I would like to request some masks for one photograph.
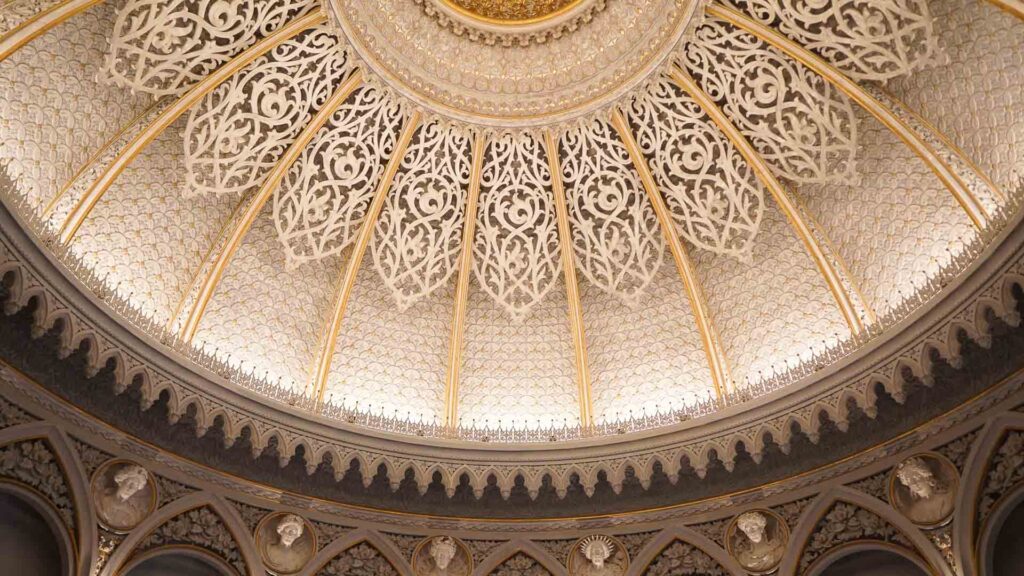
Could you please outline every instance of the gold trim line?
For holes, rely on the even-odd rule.
[[[359,268],[373,234],[376,221],[381,211],[391,185],[407,149],[421,121],[421,114],[417,110],[409,118],[383,174],[345,266],[344,275],[338,289],[332,316],[321,337],[317,352],[317,357],[307,391],[312,391],[318,405],[322,404],[326,390],[327,379],[349,299],[355,284]]]
[[[544,137],[551,175],[552,189],[556,211],[560,246],[567,296],[569,321],[573,339],[577,373],[577,380],[580,417],[580,425],[585,428],[593,426],[592,387],[587,352],[582,310],[576,273],[570,225],[568,217],[557,143],[551,131],[546,129]]]
[[[123,171],[140,152],[183,114],[206,95],[235,73],[272,49],[302,32],[327,21],[325,14],[318,10],[292,21],[277,31],[261,40],[235,57],[202,80],[183,95],[142,132],[133,139],[75,205],[60,229],[60,241],[65,244],[71,241],[93,208]]]
[[[445,385],[445,403],[444,426],[455,428],[458,421],[458,390],[465,322],[473,257],[473,244],[477,215],[477,209],[480,190],[480,181],[487,140],[481,131],[474,140],[472,171],[464,224],[458,281],[452,320],[448,364]]]
[[[103,2],[103,0],[67,0],[29,18],[0,38],[0,63],[33,40],[56,26],[92,7]]]
[[[634,166],[640,177],[659,222],[663,234],[668,244],[684,287],[707,358],[717,398],[723,401],[725,394],[735,389],[731,376],[727,359],[709,311],[706,299],[687,249],[680,239],[669,210],[650,171],[647,161],[639,149],[626,119],[619,109],[614,109],[611,120],[629,154]]]
[[[217,243],[223,242],[223,249],[218,252],[212,266],[203,265],[199,269],[186,297],[191,291],[203,270],[208,270],[202,282],[198,296],[190,308],[187,319],[182,326],[180,334],[184,341],[189,342],[193,339],[210,300],[215,292],[223,274],[241,243],[269,199],[277,189],[285,175],[309,143],[346,99],[363,83],[363,72],[357,69],[348,79],[337,88],[330,98],[318,111],[277,162],[245,209],[240,219],[227,237],[221,236]],[[180,313],[180,309],[175,316],[175,322]],[[212,251],[208,256],[214,256]]]
[[[992,4],[1013,15],[1022,20],[1024,20],[1024,1],[1018,0],[987,0]]]

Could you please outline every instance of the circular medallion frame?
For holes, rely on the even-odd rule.
[[[905,517],[920,528],[931,529],[943,526],[951,521],[955,510],[956,496],[959,491],[960,473],[956,467],[946,456],[934,451],[914,453],[892,468],[889,474],[887,491],[890,504]],[[943,483],[942,500],[935,500],[928,498],[914,510],[915,498],[908,487],[898,479],[899,470],[914,458],[924,463],[935,478]],[[933,508],[937,505],[938,511],[920,509],[922,508]],[[925,519],[921,517],[931,511]]]
[[[784,557],[786,549],[790,542],[791,535],[789,526],[780,515],[769,509],[758,508],[745,511],[733,517],[727,526],[725,532],[725,548],[729,555],[749,573],[757,575],[770,573],[776,570]],[[738,545],[748,541],[751,546],[756,546],[745,533],[740,530],[738,524],[740,518],[749,513],[757,513],[763,515],[768,521],[764,528],[765,535],[769,537],[765,541],[770,543],[771,539],[781,536],[781,540],[776,542],[775,547],[767,549],[775,556],[768,564],[762,566],[752,566],[750,562],[746,562],[740,558],[744,551],[738,549]]]
[[[95,470],[90,479],[89,491],[96,511],[97,520],[105,529],[118,534],[128,534],[156,510],[159,496],[159,489],[154,475],[147,468],[132,460],[121,458],[114,458],[103,463]],[[130,465],[139,466],[146,474],[146,486],[124,501],[115,501],[117,486],[113,476],[120,469]],[[131,522],[117,523],[110,515],[109,506],[126,506],[130,508],[133,501],[137,504],[145,503],[145,508],[131,511],[138,518]],[[111,490],[115,491],[112,495]]]
[[[472,553],[466,544],[458,538],[441,534],[424,538],[416,546],[413,551],[411,561],[413,574],[417,576],[470,576],[475,568]],[[458,552],[456,557],[462,556],[464,563],[461,572],[450,572],[450,567],[443,572],[434,571],[433,561],[430,556],[428,547],[434,540],[446,536],[455,542]]]
[[[584,536],[575,541],[566,556],[565,561],[569,576],[623,576],[628,570],[632,561],[624,544],[617,538],[611,535],[602,533],[592,533]],[[619,572],[609,571],[606,567],[600,571],[595,571],[589,568],[589,562],[580,546],[586,541],[593,538],[601,538],[609,540],[613,545],[612,554],[605,561],[606,563],[615,562],[615,564],[604,564],[614,566]]]
[[[267,514],[261,519],[254,530],[253,537],[262,562],[269,572],[278,576],[287,576],[298,573],[305,569],[315,556],[318,549],[318,538],[314,527],[309,520],[302,516],[291,512],[281,511],[275,511]],[[270,544],[266,539],[272,537],[278,537],[275,529],[277,524],[271,522],[282,519],[287,516],[295,516],[301,519],[303,523],[303,533],[296,539],[294,543],[283,552],[271,547],[280,545],[276,543]],[[280,561],[268,554],[268,549],[273,550],[273,554],[291,553],[296,545],[300,545],[308,552],[300,565],[294,568],[290,567],[283,567]]]

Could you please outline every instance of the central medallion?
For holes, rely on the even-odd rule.
[[[331,16],[365,64],[384,84],[425,111],[472,124],[509,128],[542,126],[569,121],[607,107],[646,81],[661,68],[699,17],[700,0],[566,0],[498,2],[493,0],[381,0],[329,0]],[[538,34],[559,25],[558,33],[544,37],[543,41],[523,41],[521,34]],[[578,21],[581,14],[587,14],[587,25],[564,25]],[[520,35],[516,41],[503,41],[502,34]]]

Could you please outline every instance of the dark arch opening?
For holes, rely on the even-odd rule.
[[[990,557],[986,563],[990,567],[992,576],[1018,576],[1024,572],[1024,497],[1021,497],[1013,508],[998,527],[994,545]]]
[[[68,559],[62,545],[62,539],[55,532],[50,523],[33,505],[16,495],[5,491],[0,491],[0,557],[6,570],[13,574],[48,576],[60,576],[68,573]]]
[[[921,569],[917,564],[903,556],[892,551],[875,549],[859,550],[843,556],[833,561],[820,572],[820,576],[928,576],[927,572]]]
[[[227,576],[223,570],[202,556],[184,551],[169,551],[148,558],[132,567],[126,572],[124,576]]]

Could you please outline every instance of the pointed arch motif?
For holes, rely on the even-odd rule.
[[[325,546],[310,562],[300,576],[412,576],[412,568],[394,544],[374,531],[361,528],[352,531]],[[369,572],[360,572],[351,570],[343,571],[352,560],[359,560]]]
[[[489,555],[481,561],[473,573],[474,576],[568,576],[567,572],[560,562],[549,553],[534,542],[520,539],[507,542],[491,551]]]
[[[745,572],[727,552],[710,539],[690,528],[683,526],[676,526],[664,530],[642,548],[631,561],[631,567],[628,573],[632,576],[682,574],[743,576]],[[674,566],[684,571],[676,572],[660,572],[655,567],[659,561],[665,562],[665,566]],[[688,564],[685,557],[690,557]]]

